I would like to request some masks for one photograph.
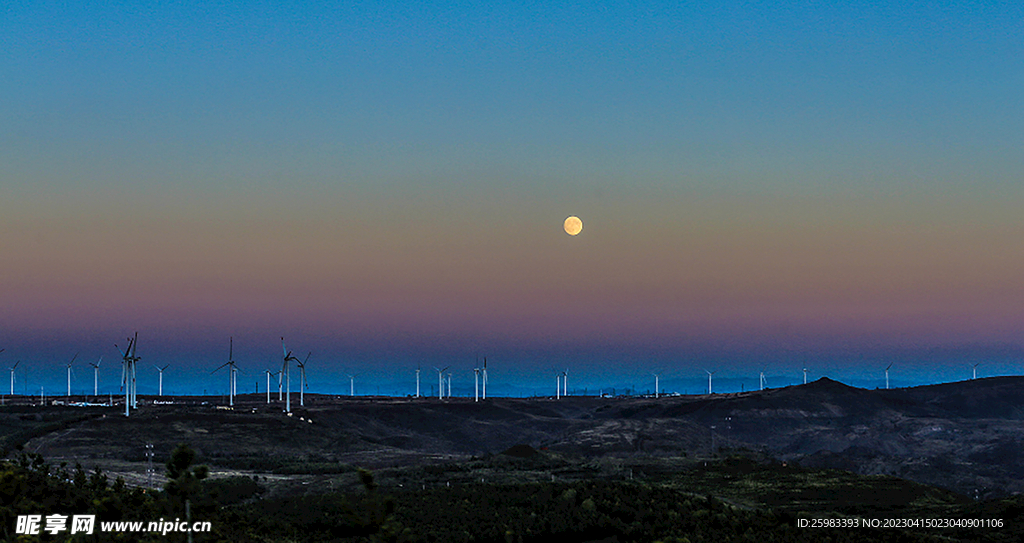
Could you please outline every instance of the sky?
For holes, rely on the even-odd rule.
[[[1024,7],[1014,2],[623,2],[589,3],[511,2],[13,2],[0,5],[0,349],[0,368],[18,365],[19,393],[66,389],[66,364],[77,352],[73,390],[91,390],[91,363],[102,357],[100,384],[116,390],[123,337],[139,332],[140,394],[156,389],[156,365],[169,364],[164,389],[175,393],[227,391],[227,375],[208,373],[227,360],[228,339],[233,336],[242,392],[265,387],[265,369],[280,369],[282,336],[295,352],[310,353],[310,391],[346,393],[353,374],[362,393],[410,394],[416,368],[454,367],[454,390],[472,394],[472,368],[488,356],[491,386],[512,395],[549,394],[556,372],[570,368],[570,388],[653,390],[653,371],[670,390],[699,392],[713,370],[724,391],[754,388],[762,370],[775,387],[824,376],[859,386],[884,386],[884,366],[898,387],[965,379],[977,363],[980,377],[1024,373],[1024,128]],[[569,237],[561,228],[569,214],[582,218],[584,231]]]

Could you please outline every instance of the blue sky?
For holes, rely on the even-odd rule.
[[[981,359],[996,373],[1016,373],[1024,346],[1021,150],[1024,140],[1022,7],[1013,3],[922,2],[893,5],[805,2],[687,4],[618,2],[595,5],[432,3],[102,3],[13,2],[4,6],[0,23],[0,332],[0,365],[20,358],[59,387],[64,357],[110,358],[116,340],[138,329],[151,358],[192,368],[193,387],[205,386],[201,368],[219,364],[226,338],[234,335],[250,367],[270,364],[282,335],[321,358],[326,391],[352,370],[380,376],[493,352],[530,383],[569,361],[595,377],[591,387],[627,382],[646,361],[696,378],[710,362],[754,382],[765,360],[795,381],[805,361],[834,377],[867,382],[893,357],[906,366],[905,383],[933,382]],[[582,217],[585,231],[572,239],[559,230],[570,213]]]

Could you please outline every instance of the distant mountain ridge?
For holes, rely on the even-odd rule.
[[[355,398],[306,394],[307,406],[286,417],[276,402],[268,406],[264,395],[239,395],[234,412],[218,410],[193,398],[182,398],[173,405],[144,405],[128,419],[99,408],[84,408],[109,415],[76,420],[69,428],[32,439],[26,446],[54,459],[140,459],[145,443],[154,443],[157,450],[169,450],[180,442],[188,442],[214,466],[260,465],[267,458],[308,458],[373,466],[400,465],[438,458],[500,453],[518,444],[586,457],[643,455],[699,457],[716,456],[732,450],[752,450],[791,462],[846,469],[863,474],[889,474],[974,495],[1003,495],[1024,491],[1024,377],[999,377],[902,389],[872,390],[856,388],[824,377],[807,384],[749,392],[694,396],[642,397],[492,398],[478,403],[470,399]],[[16,415],[9,408],[0,417]]]

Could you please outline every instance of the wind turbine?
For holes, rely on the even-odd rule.
[[[99,366],[102,361],[102,355],[96,363],[90,363],[88,364],[94,368],[94,396],[98,396],[98,370]]]
[[[709,395],[713,394],[712,390],[712,376],[717,372],[713,372],[706,370],[705,370],[708,375],[708,393]]]
[[[278,402],[283,401],[283,375],[281,371],[275,372],[277,376],[278,384]]]
[[[890,388],[889,383],[889,370],[893,364],[894,363],[890,363],[885,369],[886,388],[887,390]]]
[[[354,378],[355,376],[351,374],[347,376],[350,378],[350,397],[354,397]]]
[[[296,365],[300,372],[300,406],[304,406],[304,389],[308,388],[308,384],[305,378],[305,365],[311,355],[311,352],[309,352],[305,360],[301,363],[296,360]]]
[[[566,396],[567,396],[567,378],[568,368],[562,373],[563,394],[561,395]]]
[[[762,370],[760,373],[760,390],[763,391],[765,387],[766,380],[764,371]]]
[[[229,361],[223,364],[211,372],[211,374],[215,373],[222,368],[229,367],[229,406],[233,407],[233,398],[236,392],[236,375],[238,371],[235,361],[233,359],[233,337],[229,337]]]
[[[803,384],[807,385],[807,374],[808,370],[807,368],[803,368]]]
[[[487,361],[486,357],[483,358],[482,379],[482,399],[486,400],[486,392],[488,380]]]
[[[479,381],[481,369],[479,368],[474,368],[474,378],[475,392],[474,401],[477,402],[479,401]]]
[[[286,349],[283,336],[282,338],[281,336],[283,353],[284,354],[282,370],[285,379],[286,399],[286,412],[291,413],[290,404],[290,367],[288,363],[290,361],[299,361],[296,357],[292,356],[292,352]]]
[[[560,373],[556,373],[556,400],[559,400],[561,396],[561,382],[562,374]]]
[[[265,370],[267,377],[267,404],[269,405],[271,402],[270,394],[271,396],[271,375],[279,375],[279,372],[272,372],[269,370]],[[280,386],[279,388],[279,395],[280,393]]]
[[[137,407],[135,403],[135,367],[136,363],[140,358],[136,356],[137,336],[138,335],[136,331],[134,338],[129,337],[127,347],[123,353],[122,368],[122,386],[125,391],[125,414],[129,417],[130,408]],[[115,343],[115,347],[120,352],[119,346]]]
[[[655,398],[658,399],[659,397],[659,382],[660,374],[656,372],[651,372],[653,373],[651,374],[655,376]]]
[[[67,365],[68,374],[67,375],[67,395],[68,401],[70,401],[71,389],[71,385],[72,365],[74,361],[77,357],[79,353],[76,353],[71,360]]]
[[[129,336],[128,340],[128,344],[123,354],[122,365],[122,372],[121,387],[125,392],[125,413],[126,417],[129,416],[129,409],[131,405],[130,392],[130,380],[129,378],[131,362],[131,348],[133,344],[133,341]],[[115,346],[120,353],[120,349],[116,343]]]
[[[448,388],[447,393],[447,397],[450,398],[451,396],[451,389],[452,373],[448,371],[447,376],[447,386]]]
[[[438,373],[439,381],[439,400],[444,400],[444,383],[443,374],[450,366],[445,367],[440,369],[435,367],[435,369]]]
[[[980,363],[981,362],[974,364],[972,368],[973,372],[972,376],[972,380],[976,379],[977,377],[977,373],[976,371],[977,367]]]
[[[169,365],[169,363],[162,368],[154,365],[154,367],[159,373],[159,381],[158,396],[162,396],[162,379],[163,373]]]
[[[416,375],[416,393],[415,397],[418,398],[420,397],[420,372],[421,370],[418,366],[416,370],[415,369]]]
[[[21,363],[19,359],[13,366],[9,368],[11,376],[11,395],[14,396],[15,373],[16,367]]]
[[[137,409],[137,364],[140,359],[137,355],[137,331],[132,342],[131,351],[130,380],[131,400],[132,408]]]

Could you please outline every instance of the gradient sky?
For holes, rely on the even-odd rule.
[[[348,372],[389,391],[415,367],[453,364],[471,391],[475,356],[489,355],[493,384],[552,386],[554,368],[572,367],[574,386],[598,388],[642,382],[660,368],[677,389],[696,391],[709,368],[749,389],[766,366],[778,385],[802,380],[800,370],[873,387],[893,361],[895,384],[961,380],[980,362],[979,375],[1020,374],[1024,366],[1024,7],[1014,2],[903,2],[896,6],[830,2],[586,3],[360,2],[345,6],[307,2],[11,2],[0,6],[0,349],[0,368],[24,360],[26,387],[64,389],[64,364],[73,354],[109,360],[108,388],[117,384],[115,343],[138,329],[143,363],[175,364],[166,381],[170,390],[227,388],[205,371],[223,362],[232,335],[248,391],[264,369],[279,365],[280,335],[297,351],[313,351],[313,390],[348,391]],[[583,234],[569,238],[560,227],[570,213],[584,219]],[[91,388],[91,372],[82,367],[73,388]]]

